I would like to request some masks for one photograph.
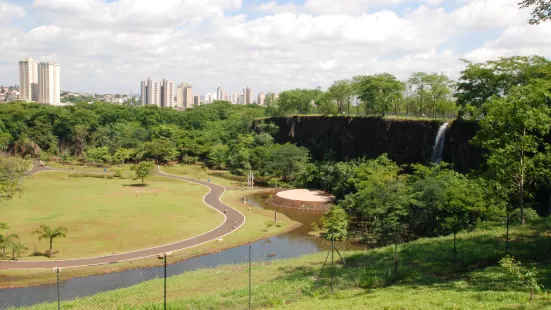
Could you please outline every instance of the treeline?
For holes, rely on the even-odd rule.
[[[102,165],[151,160],[161,163],[178,162],[186,164],[200,162],[209,167],[228,169],[239,175],[244,175],[250,168],[264,175],[272,174],[279,175],[284,182],[291,175],[296,164],[280,161],[295,158],[297,163],[308,159],[308,151],[293,145],[279,145],[274,143],[271,134],[278,129],[266,124],[263,132],[258,134],[252,131],[252,120],[265,116],[265,109],[255,105],[233,105],[226,102],[217,102],[187,110],[183,112],[167,108],[159,108],[154,106],[136,107],[114,105],[96,102],[92,104],[78,103],[72,106],[60,107],[17,102],[0,106],[0,148],[5,152],[24,157],[40,158],[46,161],[57,157],[62,163]]]
[[[277,98],[274,94],[268,94],[266,100],[268,114],[276,116],[294,114],[318,114],[334,115],[351,114],[383,116],[387,115],[453,118],[459,115],[469,117],[473,116],[473,107],[480,108],[489,98],[506,96],[513,86],[526,85],[538,79],[550,79],[550,61],[540,56],[516,56],[480,63],[465,61],[466,67],[461,73],[457,82],[442,74],[419,72],[412,74],[408,79],[401,81],[391,74],[387,73],[355,76],[348,80],[335,81],[325,92],[320,89],[298,89],[282,91]]]

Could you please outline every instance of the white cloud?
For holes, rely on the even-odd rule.
[[[4,23],[8,23],[9,22],[15,17],[22,17],[26,14],[23,8],[14,4],[1,1],[0,2],[0,25]]]
[[[551,33],[551,23],[545,23],[538,26],[533,26],[527,25],[523,26],[509,27],[497,39],[486,42],[483,47],[477,48],[470,52],[466,53],[465,58],[473,61],[480,62],[498,58],[499,57],[508,57],[518,55],[525,56],[536,55],[551,56],[551,36],[548,35]]]
[[[257,5],[253,6],[253,9],[257,11],[269,13],[298,13],[304,11],[305,11],[303,7],[300,7],[293,2],[289,2],[281,4],[275,1],[272,1],[268,2],[264,2]]]
[[[314,13],[319,14],[347,14],[358,15],[364,13],[369,9],[374,8],[379,8],[383,6],[388,6],[400,3],[403,0],[337,0],[339,1],[331,0],[306,0],[305,7]]]
[[[188,81],[198,93],[212,92],[220,84],[227,92],[238,91],[248,84],[255,92],[302,87],[328,86],[332,81],[349,78],[355,75],[389,72],[404,80],[415,71],[442,72],[455,78],[462,67],[459,58],[482,60],[504,56],[538,54],[551,57],[551,23],[534,26],[527,25],[528,12],[518,9],[516,0],[464,0],[450,10],[449,1],[431,0],[351,1],[308,0],[303,6],[296,1],[283,2],[268,0],[257,5],[243,7],[242,0],[169,0],[163,1],[125,0],[109,3],[99,0],[37,0],[25,11],[22,7],[0,0],[0,16],[3,23],[0,39],[0,84],[16,84],[18,80],[17,61],[25,57],[56,61],[61,64],[62,88],[76,91],[119,92],[139,91],[139,80],[149,77]],[[6,16],[22,17],[30,22],[20,26],[17,19],[6,20]],[[460,53],[455,43],[460,37],[464,43]],[[464,40],[477,33],[476,40]],[[265,16],[255,17],[260,11]],[[248,9],[255,14],[247,16]]]
[[[450,17],[459,26],[473,30],[483,28],[500,28],[512,25],[517,25],[526,24],[529,17],[529,12],[525,10],[520,10],[518,7],[519,0],[468,0],[467,4],[453,11]]]

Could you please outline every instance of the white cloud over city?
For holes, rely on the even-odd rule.
[[[227,91],[236,91],[248,85],[256,92],[303,87],[327,87],[333,80],[349,78],[354,75],[389,72],[403,78],[416,71],[441,72],[456,78],[463,65],[459,58],[481,61],[503,56],[536,54],[551,57],[551,22],[535,26],[528,24],[530,10],[519,10],[516,0],[347,0],[254,1],[228,0],[170,0],[156,1],[134,0],[105,1],[101,0],[54,0],[12,1],[0,0],[0,85],[18,84],[17,61],[26,57],[61,63],[61,89],[88,92],[138,93],[140,81],[150,76],[156,79],[167,78],[177,82],[188,81],[199,93],[212,92],[220,85]]]

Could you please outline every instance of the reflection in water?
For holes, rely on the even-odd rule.
[[[330,242],[319,238],[314,238],[307,235],[313,222],[320,224],[324,212],[306,211],[276,207],[265,204],[266,194],[260,194],[250,197],[249,202],[253,207],[264,208],[286,216],[295,221],[302,223],[300,227],[284,234],[257,241],[252,244],[251,260],[255,262],[286,258],[291,258],[323,251],[330,249]],[[155,267],[139,268],[101,275],[89,276],[69,279],[60,283],[60,297],[62,301],[71,300],[80,297],[84,297],[108,291],[132,286],[148,280],[162,277],[164,271],[161,265]],[[167,275],[172,276],[199,269],[216,267],[221,265],[243,263],[248,261],[248,245],[244,245],[213,254],[188,259],[167,266]],[[31,287],[0,289],[0,309],[28,306],[37,304],[57,301],[57,293],[56,284]],[[356,245],[346,242],[336,242],[335,244],[340,250],[351,249],[359,249]],[[63,278],[65,273],[70,274],[71,269],[66,269],[61,272]]]

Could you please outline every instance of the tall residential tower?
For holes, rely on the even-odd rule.
[[[20,92],[19,99],[27,101],[37,101],[38,89],[37,91],[38,82],[37,63],[31,58],[27,58],[19,62]]]
[[[60,65],[58,64],[47,62],[40,62],[37,66],[38,84],[37,89],[38,93],[36,97],[37,102],[41,103],[52,104],[60,104]]]

